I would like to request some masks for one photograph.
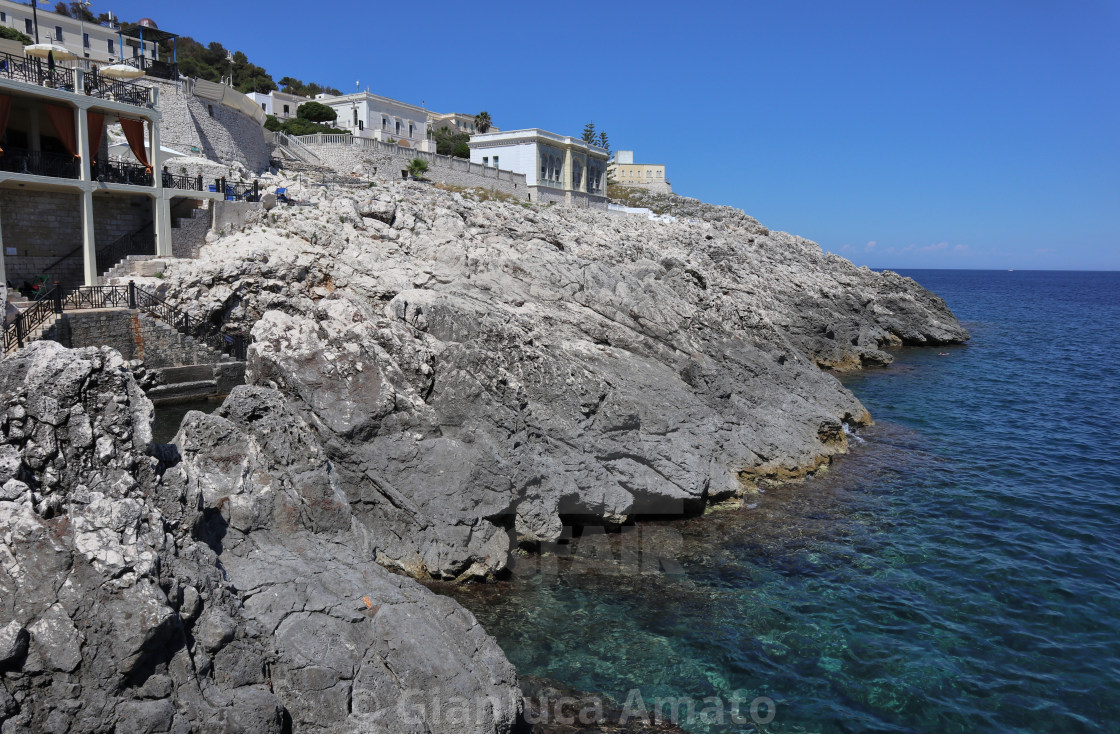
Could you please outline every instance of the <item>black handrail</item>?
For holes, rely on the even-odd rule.
[[[125,308],[140,310],[170,326],[182,334],[204,344],[214,350],[228,355],[239,361],[245,361],[251,336],[240,332],[226,332],[208,322],[192,321],[189,315],[158,296],[137,286],[132,281],[126,286],[85,286],[65,292],[57,286],[26,310],[22,311],[4,331],[4,353],[23,346],[30,334],[53,315],[61,314],[66,310]]]
[[[151,100],[150,90],[145,86],[128,81],[107,77],[94,70],[83,73],[83,89],[76,89],[76,75],[73,69],[57,67],[51,71],[49,63],[42,59],[20,56],[6,52],[0,52],[0,76],[42,86],[70,91],[137,106],[147,106]],[[154,77],[159,75],[149,71]],[[174,74],[177,78],[177,67]]]
[[[80,159],[68,154],[63,154],[12,148],[6,148],[0,159],[0,170],[15,173],[73,179],[80,178]]]
[[[154,185],[153,171],[148,167],[138,164],[122,161],[109,161],[105,162],[97,161],[92,167],[91,173],[97,181],[149,187]]]
[[[41,296],[29,307],[18,314],[12,323],[4,329],[4,353],[6,354],[15,348],[22,348],[26,339],[41,325],[58,314],[62,313],[61,289],[57,286]]]
[[[131,255],[154,255],[156,248],[156,235],[145,230],[153,224],[149,222],[139,231],[124,235],[108,245],[97,248],[98,275],[102,275],[122,260]],[[79,245],[43,269],[43,273],[51,272],[57,267],[79,253],[83,246]]]

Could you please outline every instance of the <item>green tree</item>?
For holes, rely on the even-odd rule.
[[[286,76],[280,79],[279,84],[282,92],[299,96],[313,97],[321,93],[340,95],[341,93],[338,89],[327,86],[322,86],[314,82],[307,84],[297,78]]]
[[[608,137],[605,131],[600,131],[597,139],[596,144],[599,147],[604,148],[609,154],[610,150]]]
[[[274,115],[270,114],[265,117],[264,129],[275,132],[283,130],[283,123]]]
[[[337,120],[337,112],[328,106],[316,101],[309,101],[298,106],[296,113],[296,117],[316,123],[333,122]]]
[[[436,131],[433,135],[437,148],[436,152],[442,155],[449,155],[464,158],[469,158],[470,152],[468,144],[470,135],[464,132],[456,132],[445,126]]]
[[[585,125],[582,136],[582,141],[590,145],[591,144],[595,144],[596,136],[595,126],[592,120]]]
[[[489,130],[492,125],[491,117],[487,111],[481,111],[475,118],[475,127],[478,133],[484,134]]]
[[[0,26],[0,38],[3,38],[18,41],[26,46],[33,43],[33,39],[30,37],[12,28],[4,26]]]
[[[419,158],[414,158],[409,162],[408,169],[411,176],[418,178],[422,177],[428,170],[428,164],[426,160]]]

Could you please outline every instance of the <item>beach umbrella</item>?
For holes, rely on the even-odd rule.
[[[47,59],[52,56],[57,61],[63,61],[76,59],[77,55],[57,43],[50,42],[29,45],[24,48],[25,54],[28,56]]]
[[[144,71],[130,65],[122,63],[117,63],[100,69],[99,73],[103,76],[120,79],[128,79],[137,78],[145,75]]]

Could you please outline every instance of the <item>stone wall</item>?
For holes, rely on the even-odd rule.
[[[466,160],[387,145],[377,145],[374,149],[340,144],[307,145],[320,158],[321,164],[344,174],[354,173],[384,180],[401,180],[411,160],[418,157],[428,161],[429,167],[425,177],[431,180],[455,186],[485,188],[507,194],[527,201],[529,192],[524,175],[470,163]]]
[[[264,139],[264,130],[257,121],[218,102],[206,100],[184,92],[182,82],[161,82],[148,79],[150,85],[158,85],[160,90],[159,107],[162,117],[160,131],[163,145],[186,154],[239,163],[255,174],[268,169],[270,150]]]
[[[7,278],[18,287],[24,280],[30,280],[68,254],[75,253],[47,273],[67,285],[80,285],[84,279],[84,269],[80,249],[82,242],[81,211],[81,197],[79,193],[6,190],[0,200],[0,229],[5,250],[15,248],[18,254],[5,256]],[[95,241],[99,247],[110,244],[122,236],[147,228],[150,232],[153,215],[153,199],[148,197],[94,194]]]
[[[146,367],[155,369],[188,365],[205,365],[221,363],[222,355],[184,335],[158,320],[138,312],[125,309],[106,309],[81,313],[64,313],[62,317],[43,337],[71,348],[98,346],[109,346],[119,351],[126,360],[138,359],[144,361]]]
[[[211,226],[211,210],[206,206],[192,210],[191,216],[178,218],[173,221],[171,232],[173,256],[185,258],[197,258],[199,249],[205,244],[205,237]]]

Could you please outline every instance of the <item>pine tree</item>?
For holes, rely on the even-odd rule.
[[[608,137],[605,131],[601,131],[598,136],[597,145],[602,148],[610,152]]]
[[[585,126],[582,137],[583,142],[590,144],[595,144],[596,135],[594,121],[589,121]]]

